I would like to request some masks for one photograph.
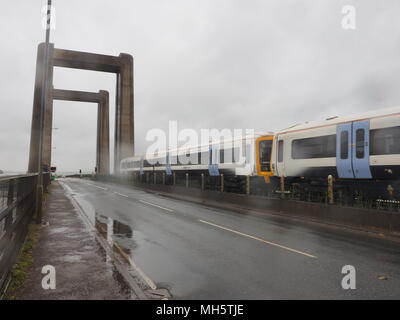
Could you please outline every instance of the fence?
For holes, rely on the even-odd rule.
[[[94,179],[137,185],[163,185],[196,189],[203,191],[216,191],[226,193],[232,193],[248,195],[262,196],[271,199],[281,199],[306,202],[332,204],[336,204],[345,207],[352,207],[400,212],[400,201],[397,190],[400,190],[400,182],[393,186],[384,181],[371,183],[356,180],[353,184],[334,181],[333,177],[329,177],[325,180],[321,179],[318,184],[288,182],[284,179],[272,179],[270,184],[266,184],[263,177],[253,176],[235,176],[222,174],[218,176],[210,176],[207,174],[179,173],[175,172],[168,176],[165,172],[158,172],[154,171],[141,174],[137,172],[128,176],[119,177],[113,176],[103,176],[97,175]],[[374,194],[375,190],[382,193],[391,188],[397,191],[397,197],[384,197],[378,196]],[[358,189],[359,185],[364,188]],[[365,188],[366,185],[371,189]]]
[[[29,224],[35,209],[37,174],[16,176],[0,178],[0,296],[3,291],[8,274],[14,262],[25,239]],[[49,174],[44,174],[43,178],[45,188],[50,182],[50,178]]]

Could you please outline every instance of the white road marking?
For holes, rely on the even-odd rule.
[[[228,231],[255,240],[274,246],[293,252],[299,254],[312,258],[316,259],[317,257],[313,255],[304,252],[275,243],[266,240],[253,236],[235,230],[222,226],[203,220],[199,220],[200,222]]]
[[[75,190],[74,190],[68,185],[62,181],[59,181],[62,186],[63,186],[71,193],[75,192]]]
[[[143,279],[148,285],[152,290],[156,290],[157,288],[156,284],[138,267],[131,256],[126,253],[116,241],[113,241],[113,243],[116,247],[120,253],[121,253],[131,266],[134,269],[138,272]]]
[[[174,210],[160,206],[156,204],[151,203],[143,200],[138,200],[141,202],[145,204],[147,204],[161,209],[171,212],[175,211]]]
[[[87,183],[86,184],[100,189],[104,190],[108,190],[108,188],[101,187],[93,184]]]
[[[129,198],[129,196],[122,194],[118,192],[116,192],[114,191],[113,193],[121,196],[127,198]]]

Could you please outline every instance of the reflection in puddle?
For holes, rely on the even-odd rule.
[[[133,239],[133,232],[131,227],[117,220],[101,215],[96,212],[95,215],[95,226],[100,235],[112,246],[115,251],[122,255],[122,257],[130,263],[131,250],[135,248],[136,246]]]

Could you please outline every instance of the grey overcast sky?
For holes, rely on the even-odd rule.
[[[135,56],[135,93],[136,153],[144,153],[146,144],[144,138],[149,128],[167,128],[169,120],[177,120],[180,128],[253,128],[257,131],[275,130],[300,122],[393,106],[400,104],[400,21],[400,1],[396,0],[319,0],[112,0],[53,0],[56,11],[56,29],[52,31],[52,42],[59,48],[114,55],[125,52]],[[45,39],[41,24],[45,0],[14,0],[1,2],[0,19],[1,57],[0,66],[0,170],[23,171],[27,169],[37,44]],[[88,103],[55,102],[53,163],[60,171],[92,170],[95,162],[96,108]],[[56,69],[54,83],[55,88],[91,91],[108,90],[111,95],[111,113],[114,109],[115,75],[76,70]],[[343,5],[353,5],[356,10],[356,30],[344,30],[341,25]]]

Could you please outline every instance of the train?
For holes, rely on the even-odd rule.
[[[233,184],[247,176],[262,177],[268,182],[272,174],[270,167],[270,161],[274,135],[272,132],[260,134],[255,134],[237,137],[233,139],[212,141],[206,144],[184,148],[178,148],[144,156],[135,156],[121,160],[120,172],[125,175],[165,172],[166,176],[170,176],[174,173],[180,175],[189,173],[191,177],[203,174],[212,177],[218,177],[223,173],[227,181]]]
[[[400,171],[400,107],[393,107],[342,117],[331,117],[321,121],[302,123],[280,131],[257,134],[230,141],[219,141],[189,148],[179,148],[162,152],[157,155],[132,157],[121,160],[121,174],[128,175],[134,173],[143,174],[147,172],[165,172],[167,176],[173,173],[182,174],[216,176],[222,174],[234,184],[249,176],[259,182],[257,187],[276,191],[283,180],[287,190],[295,187],[302,191],[325,186],[328,176],[332,177],[337,187],[345,193],[352,194],[356,191],[362,191],[365,197],[398,199]]]

